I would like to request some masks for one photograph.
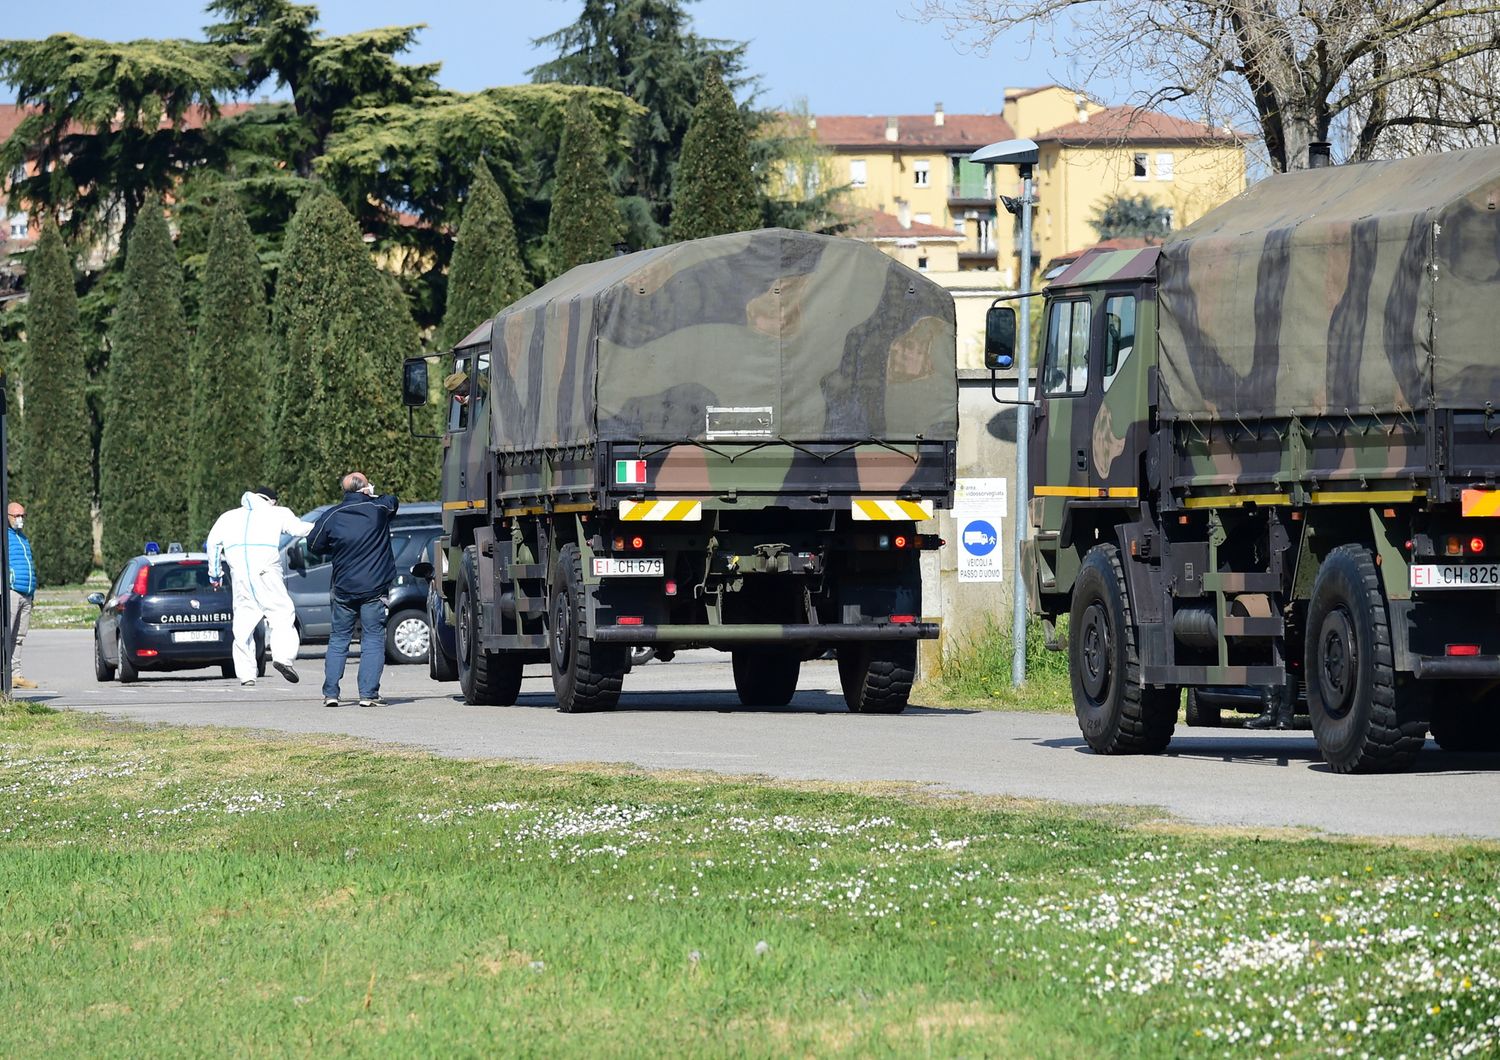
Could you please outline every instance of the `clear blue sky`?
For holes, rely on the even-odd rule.
[[[749,41],[748,68],[762,75],[764,105],[787,105],[805,96],[816,113],[923,113],[939,100],[950,113],[999,111],[1004,88],[1067,79],[1067,64],[1041,42],[1031,51],[1023,42],[999,44],[985,57],[947,40],[941,27],[912,19],[913,0],[701,0],[688,6],[700,35]],[[525,71],[549,55],[532,48],[530,41],[573,20],[582,4],[576,0],[320,0],[324,28],[333,33],[390,24],[427,23],[412,59],[443,62],[440,79],[445,86],[464,91],[528,80]],[[61,32],[119,40],[154,37],[195,37],[210,20],[196,0],[156,0],[155,4],[120,0],[68,0],[59,4],[24,0],[9,5],[0,25],[0,36],[28,39]]]

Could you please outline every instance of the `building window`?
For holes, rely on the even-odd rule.
[[[850,161],[850,184],[854,187],[865,187],[867,182],[867,162],[863,159],[856,159]]]
[[[929,213],[918,213],[914,215],[914,221],[921,224],[931,225],[932,221],[932,215]]]
[[[1170,153],[1159,153],[1155,156],[1156,178],[1163,181],[1169,181],[1173,179],[1174,171],[1174,156]]]
[[[929,259],[925,254],[919,256],[917,259],[917,267],[919,271],[927,271],[929,266]]]
[[[1146,153],[1143,152],[1134,154],[1133,163],[1133,178],[1136,180],[1147,180],[1149,177],[1149,159]]]
[[[799,168],[796,162],[787,162],[785,166],[784,175],[785,184],[789,188],[793,189],[798,188],[800,180]]]
[[[913,163],[913,174],[915,187],[925,187],[930,186],[930,169],[928,160],[920,160]]]
[[[15,215],[10,218],[9,225],[9,234],[11,238],[23,239],[28,237],[29,229],[29,223],[27,218],[23,215]]]

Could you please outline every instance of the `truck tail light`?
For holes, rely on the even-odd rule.
[[[1469,542],[1469,548],[1471,553],[1476,554],[1480,554],[1484,552],[1486,547],[1486,542],[1484,538],[1475,535]]]
[[[1445,648],[1445,655],[1452,657],[1457,656],[1461,657],[1478,656],[1481,652],[1478,644],[1447,644]]]
[[[904,535],[896,535],[893,541],[893,544],[896,549],[906,549],[909,543],[908,538]]]
[[[675,580],[667,580],[664,585],[664,591],[667,596],[673,596],[677,595],[678,587]]]
[[[639,626],[644,625],[643,616],[622,616],[616,617],[616,624],[623,626]]]
[[[915,621],[915,615],[904,614],[902,615],[893,615],[889,616],[889,621],[894,624],[913,624]]]
[[[630,545],[632,549],[638,551],[644,548],[645,543],[643,537],[639,535],[631,537]]]
[[[1460,538],[1455,535],[1448,535],[1444,541],[1444,551],[1446,556],[1462,556],[1463,552],[1463,544]]]
[[[613,551],[623,551],[625,547],[625,539],[620,536],[616,536],[612,540]]]

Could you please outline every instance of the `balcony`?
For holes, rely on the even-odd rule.
[[[988,180],[957,181],[950,185],[948,199],[950,206],[994,205],[996,199],[993,182]]]
[[[972,267],[981,263],[985,263],[992,267],[996,265],[999,251],[998,246],[993,240],[978,240],[968,242],[959,248],[958,257],[961,265],[967,265]]]

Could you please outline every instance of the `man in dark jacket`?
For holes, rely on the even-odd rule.
[[[390,519],[399,506],[395,495],[377,496],[365,475],[353,471],[342,479],[343,499],[318,518],[307,540],[308,551],[332,559],[332,626],[325,660],[324,707],[339,706],[339,687],[357,617],[361,630],[361,653],[358,670],[359,706],[372,708],[379,700],[380,682],[384,666],[388,590],[396,575],[389,533]]]

